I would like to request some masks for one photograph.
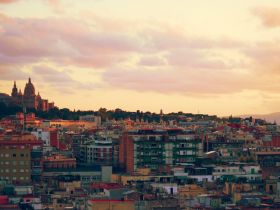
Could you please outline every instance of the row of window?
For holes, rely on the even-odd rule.
[[[25,165],[29,165],[31,163],[28,161],[0,161],[0,165],[23,165],[21,166]]]
[[[104,151],[102,152],[106,151],[110,151],[111,153],[112,149],[113,148],[87,148],[88,152],[89,150],[92,151],[100,151],[98,152]]]
[[[1,175],[0,180],[23,180],[21,181],[25,180],[29,180],[31,178],[27,177],[18,177],[20,178],[14,177],[6,177],[8,176],[4,177],[2,177]]]
[[[84,182],[99,181],[101,180],[101,176],[84,176],[80,178],[82,179],[81,180]]]
[[[29,169],[10,169],[12,170],[8,169],[0,169],[0,172],[3,173],[7,173],[11,172],[16,173],[16,172],[25,173],[23,172],[28,173],[29,171]]]
[[[6,158],[10,157],[10,154],[6,153],[5,154],[1,153],[0,156],[1,157],[6,157]],[[21,155],[20,153],[18,157],[28,157],[28,154],[25,154],[21,153]],[[17,155],[18,154],[15,153],[11,154],[11,157],[17,157]]]
[[[237,169],[214,169],[214,172],[238,172],[241,170]]]
[[[191,143],[187,143],[185,144],[178,144],[175,146],[174,144],[174,148],[191,148],[196,147],[196,145]],[[164,146],[156,144],[148,144],[146,145],[138,145],[139,148],[160,148],[164,147]],[[167,148],[172,149],[173,147],[173,145],[168,145]]]

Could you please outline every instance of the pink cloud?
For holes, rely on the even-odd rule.
[[[143,56],[140,60],[138,64],[141,66],[149,66],[151,67],[155,66],[159,66],[166,65],[166,61],[162,58],[158,56]]]
[[[130,70],[114,69],[110,71],[106,71],[103,76],[104,80],[113,87],[137,90],[141,92],[146,91],[151,91],[165,93],[179,93],[188,94],[192,93],[201,94],[217,94],[233,92],[237,92],[255,85],[254,82],[249,80],[242,75],[229,71],[213,71],[198,69],[170,69],[164,68],[153,70],[142,68]]]
[[[217,59],[218,58],[212,59],[209,55],[207,56],[202,52],[199,50],[193,49],[191,48],[187,49],[189,48],[185,49],[177,49],[169,51],[169,52],[166,56],[167,62],[168,60],[169,65],[196,69],[198,68],[201,69],[217,69],[215,70],[233,68],[233,64],[226,64],[223,58]]]
[[[273,77],[278,76],[280,72],[280,61],[279,57],[280,51],[280,42],[279,40],[275,40],[273,41],[265,42],[261,42],[257,43],[250,48],[246,49],[245,51],[246,55],[250,58],[251,62],[251,68],[255,70],[255,73],[261,74],[265,74],[269,76],[273,75]]]
[[[259,66],[267,65],[269,69],[279,69],[279,60],[276,55],[280,54],[280,45],[269,46],[265,44],[263,47],[245,43],[225,37],[214,39],[193,36],[186,34],[181,30],[168,27],[142,27],[132,33],[121,27],[120,30],[110,29],[110,19],[96,18],[97,24],[93,26],[83,21],[67,18],[33,18],[25,19],[2,16],[0,18],[0,63],[20,72],[22,66],[46,60],[65,69],[69,65],[77,67],[87,67],[94,73],[96,68],[102,68],[102,79],[109,87],[129,89],[140,91],[152,91],[164,93],[199,94],[208,94],[212,93],[219,94],[237,92],[248,89],[280,90],[278,85],[272,85],[271,78],[264,72],[258,70]],[[212,51],[217,49],[237,52],[251,61],[250,65],[246,66],[247,74],[240,72],[244,66],[242,62],[232,61],[219,55],[214,56]],[[65,86],[75,88],[96,88],[91,84],[83,84],[71,78],[65,71],[59,72],[54,69],[47,69],[54,75],[58,74],[60,79],[64,78]],[[49,84],[56,81],[50,74],[42,76],[45,67],[33,68],[33,73],[39,78],[46,78]],[[131,69],[127,69],[123,63],[130,63]],[[6,78],[10,78],[6,71]],[[135,62],[135,58],[141,58]],[[254,75],[258,72],[258,78]]]
[[[209,38],[192,36],[184,33],[185,32],[180,30],[176,31],[175,29],[170,29],[168,26],[167,28],[155,29],[147,28],[149,29],[143,29],[143,31],[139,34],[146,40],[145,44],[145,48],[152,50],[157,50],[155,51],[161,50],[184,49],[188,48],[191,49],[211,49],[216,48],[227,49],[234,49],[243,48],[247,46],[247,44],[241,41],[231,39],[227,37],[223,37],[215,39]]]
[[[78,91],[82,89],[85,90],[93,89],[97,87],[97,84],[89,83],[83,83],[77,80],[76,80],[70,76],[67,70],[59,71],[55,69],[45,65],[37,65],[33,67],[32,72],[32,78],[33,78],[38,81],[43,81],[41,82],[47,84],[53,89],[54,89],[59,92],[63,93],[67,92],[68,93],[73,93],[74,91]]]
[[[5,60],[10,60],[6,57],[20,58],[25,57],[27,62],[30,60],[39,60],[47,58],[48,59],[65,65],[66,63],[92,67],[93,66],[110,65],[110,62],[120,60],[116,57],[122,57],[124,53],[128,53],[137,50],[138,47],[135,41],[129,35],[96,31],[85,24],[76,20],[68,19],[57,19],[53,18],[47,19],[30,19],[10,18],[6,17],[0,19],[1,28],[0,33],[0,40],[1,50],[0,57],[5,58]],[[104,57],[102,62],[101,54]],[[105,57],[109,58],[105,62]]]
[[[18,66],[13,65],[9,65],[1,63],[0,64],[0,70],[1,80],[19,80],[26,79],[28,77],[27,74],[20,70],[18,70]]]

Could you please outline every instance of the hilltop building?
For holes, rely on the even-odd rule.
[[[33,109],[41,111],[47,111],[50,109],[54,108],[54,103],[48,103],[50,102],[46,99],[41,98],[39,91],[37,95],[36,95],[35,91],[35,87],[31,81],[31,78],[29,78],[28,83],[26,83],[23,94],[20,88],[18,91],[18,89],[15,81],[12,90],[11,96],[5,95],[7,94],[2,94],[2,97],[0,97],[0,100],[8,105],[15,105],[23,107],[25,107],[28,109]]]

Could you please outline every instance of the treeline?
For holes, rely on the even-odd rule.
[[[22,108],[17,106],[7,106],[5,103],[1,102],[0,103],[0,118],[2,118],[6,116],[13,115],[14,115],[19,112],[22,112]]]
[[[103,121],[110,120],[121,120],[130,118],[132,120],[141,120],[151,122],[160,122],[160,120],[166,121],[173,120],[178,121],[187,117],[195,118],[197,120],[202,119],[206,120],[217,119],[217,116],[211,116],[199,114],[195,115],[190,113],[177,112],[177,113],[174,112],[162,115],[152,112],[145,112],[138,110],[134,112],[121,110],[122,109],[108,110],[105,108],[101,108],[97,111],[87,111],[75,110],[71,111],[70,109],[66,108],[59,109],[55,107],[56,108],[51,109],[47,112],[38,111],[33,109],[26,110],[28,113],[33,112],[37,117],[45,119],[55,119],[74,120],[78,120],[80,116],[88,115],[92,115],[101,116]],[[21,107],[16,107],[8,106],[5,104],[0,102],[0,118],[11,115],[14,115],[19,112],[23,111]]]
[[[76,110],[72,111],[66,108],[61,109],[56,108],[52,109],[47,112],[41,112],[35,111],[36,116],[46,119],[55,119],[74,120],[78,120],[80,116],[89,115],[101,116],[102,121],[111,120],[121,120],[130,118],[132,120],[140,119],[145,121],[154,122],[152,121],[159,122],[161,117],[159,114],[148,112],[144,112],[138,111],[134,112],[124,111],[120,109],[110,110],[105,109],[107,108],[101,108],[97,111],[86,111]]]

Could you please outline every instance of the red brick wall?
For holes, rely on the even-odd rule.
[[[120,167],[124,167],[128,173],[130,173],[134,171],[134,146],[133,139],[128,136],[128,134],[124,134],[121,138],[120,142],[119,153],[119,159]]]
[[[54,147],[58,148],[59,146],[58,138],[58,134],[57,130],[53,131],[50,131],[50,144],[53,148]]]
[[[263,143],[264,146],[275,147],[280,147],[280,136],[273,136],[272,139],[272,141],[268,141]]]

